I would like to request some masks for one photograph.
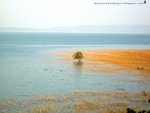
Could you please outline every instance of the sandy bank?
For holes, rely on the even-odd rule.
[[[95,71],[114,71],[122,69],[133,70],[140,71],[146,73],[150,73],[150,49],[130,49],[126,50],[114,49],[84,49],[79,51],[83,52],[84,58],[84,63],[90,64],[92,65],[90,68]],[[75,50],[65,50],[63,51],[59,51],[61,52],[57,53],[65,58],[72,60],[72,55],[77,51]]]

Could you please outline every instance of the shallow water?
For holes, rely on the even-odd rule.
[[[32,97],[36,96],[53,94],[54,95],[60,95],[63,93],[67,93],[75,90],[106,89],[115,89],[138,90],[145,90],[150,89],[150,85],[149,81],[144,81],[144,83],[140,82],[141,76],[135,73],[124,71],[112,73],[98,72],[94,72],[87,70],[85,64],[81,65],[77,65],[72,63],[74,61],[65,61],[66,59],[56,54],[50,54],[55,51],[55,52],[59,51],[64,48],[57,47],[57,50],[50,47],[45,48],[43,47],[25,47],[21,48],[17,47],[11,47],[9,48],[1,48],[4,52],[1,51],[0,68],[0,98],[15,97],[15,98],[28,97]],[[75,48],[78,50],[80,47]]]
[[[37,44],[33,43],[29,43],[29,39],[27,39],[23,42],[17,40],[16,42],[12,38],[10,41],[5,39],[1,34],[0,57],[0,100],[11,98],[16,99],[29,98],[33,98],[39,96],[44,96],[48,95],[59,96],[71,93],[75,91],[90,90],[116,90],[137,91],[150,90],[150,83],[148,79],[141,74],[132,72],[128,72],[127,70],[110,73],[104,72],[94,72],[86,69],[86,64],[81,65],[77,65],[72,63],[74,61],[67,60],[60,56],[53,53],[68,49],[73,49],[77,50],[91,48],[116,48],[114,49],[121,48],[123,49],[128,48],[137,48],[141,49],[146,48],[150,48],[149,44],[150,44],[148,39],[144,40],[141,45],[140,41],[136,44],[123,43],[123,45],[117,44],[99,44],[95,41],[95,45],[84,45],[76,45],[76,43],[72,45],[59,45],[60,43],[56,45],[48,44],[46,40],[44,43],[40,43],[40,40],[33,38],[33,42],[35,40]]]

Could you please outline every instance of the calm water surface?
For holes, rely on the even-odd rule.
[[[133,73],[125,72],[127,71],[113,73],[95,72],[88,71],[84,69],[84,64],[81,66],[77,66],[72,63],[67,63],[63,62],[62,57],[55,54],[47,54],[50,52],[54,52],[62,50],[71,49],[77,50],[91,48],[112,48],[119,49],[117,48],[127,49],[132,48],[137,49],[135,48],[141,49],[146,48],[150,49],[150,35],[122,34],[61,34],[39,33],[0,33],[0,99],[11,97],[14,98],[31,97],[45,95],[59,95],[78,90],[93,90],[114,89],[137,90],[150,90],[150,84],[148,81],[143,83],[133,82],[140,79],[140,75]]]

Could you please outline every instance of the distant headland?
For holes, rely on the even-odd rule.
[[[38,28],[40,29],[36,28],[12,28],[14,27],[6,28],[0,28],[0,32],[42,32],[59,33],[135,33],[140,34],[138,33],[143,34],[150,34],[150,26],[148,25],[79,25],[81,26],[62,27],[46,28],[42,28],[44,29]]]

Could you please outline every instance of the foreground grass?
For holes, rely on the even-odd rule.
[[[126,113],[127,108],[129,107],[137,111],[145,109],[146,110],[150,110],[149,108],[149,104],[148,102],[150,98],[150,91],[144,91],[130,92],[123,90],[109,90],[105,91],[75,91],[68,95],[60,96],[59,97],[53,96],[48,96],[38,97],[27,99],[5,99],[0,101],[0,112],[5,113]]]

